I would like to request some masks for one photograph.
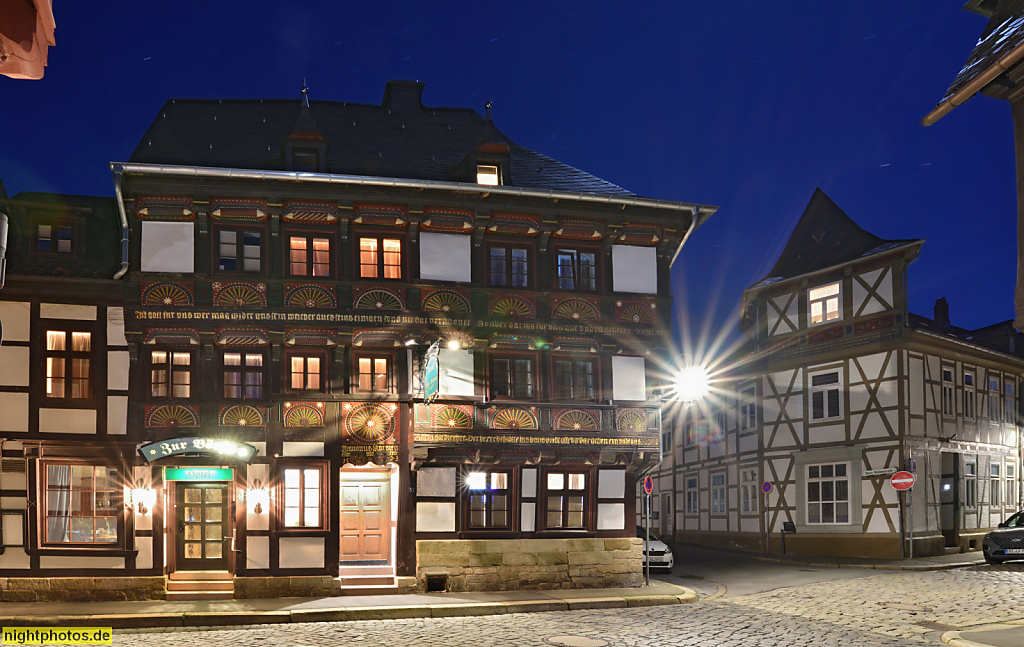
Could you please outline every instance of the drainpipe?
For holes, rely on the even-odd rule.
[[[121,267],[113,277],[116,280],[121,278],[128,272],[128,222],[123,202],[122,189],[123,165],[111,162],[111,167],[114,177],[114,185],[116,202],[121,225]]]
[[[693,206],[692,209],[691,223],[686,232],[681,242],[677,248],[673,256],[669,266],[672,267],[686,243],[688,239],[701,222],[700,217],[700,206]]]
[[[1022,43],[987,68],[970,82],[961,88],[952,95],[945,99],[921,120],[921,124],[926,127],[935,123],[943,116],[958,106],[964,103],[987,85],[1012,67],[1024,57],[1024,43]]]

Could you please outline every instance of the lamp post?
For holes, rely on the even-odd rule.
[[[681,404],[684,409],[689,409],[709,394],[711,382],[709,373],[706,366],[685,361],[684,365],[676,370],[672,377],[672,383],[666,401]],[[651,509],[651,494],[645,491],[643,515],[645,519],[644,570],[644,577],[645,585],[649,585],[650,575],[650,562],[649,557]]]

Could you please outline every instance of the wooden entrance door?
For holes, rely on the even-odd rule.
[[[176,499],[177,542],[176,560],[177,570],[228,570],[229,528],[228,483],[204,483],[182,482],[177,484]]]
[[[389,473],[347,473],[343,471],[340,480],[341,530],[340,562],[369,562],[386,563],[390,556],[390,512]]]

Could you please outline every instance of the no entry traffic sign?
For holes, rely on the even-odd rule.
[[[899,471],[892,475],[890,479],[890,482],[893,488],[901,491],[910,489],[913,485],[915,481],[915,477],[912,473],[905,471]]]
[[[644,488],[644,492],[649,495],[653,493],[653,478],[649,475],[645,477],[643,486]]]

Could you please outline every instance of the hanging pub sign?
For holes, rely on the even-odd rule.
[[[427,402],[431,401],[437,396],[439,389],[439,345],[436,340],[429,348],[426,354],[426,358],[423,381],[424,385],[424,397]]]
[[[198,437],[184,437],[155,442],[142,446],[139,450],[148,463],[163,458],[185,454],[232,458],[248,464],[255,455],[257,451],[256,447],[245,443],[220,438]]]

